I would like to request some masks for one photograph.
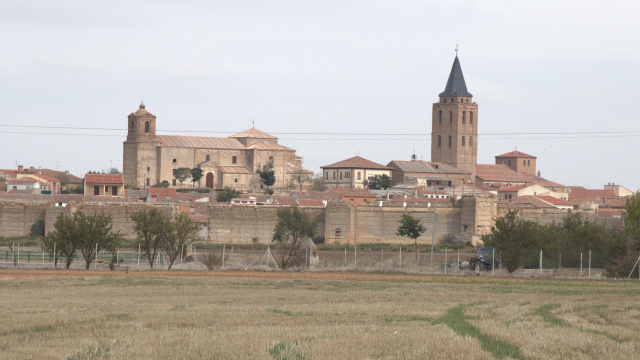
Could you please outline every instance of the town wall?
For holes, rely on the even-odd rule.
[[[49,205],[49,202],[39,201],[8,201],[4,200],[0,202],[0,236],[24,236],[30,234],[32,226],[41,220],[45,221],[46,210]]]

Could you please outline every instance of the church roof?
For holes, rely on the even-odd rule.
[[[533,158],[533,159],[537,158],[537,157],[518,151],[513,151],[500,155],[495,156],[496,158],[501,157],[508,157],[527,158]]]
[[[254,144],[247,147],[248,149],[263,150],[294,150],[283,145],[267,143],[263,142],[259,142]]]
[[[484,181],[508,182],[513,183],[525,183],[529,182],[527,178],[521,174],[515,171],[506,165],[498,164],[499,165],[483,164],[478,164],[476,168],[477,172],[477,177]]]
[[[159,135],[158,134],[157,139],[160,145],[166,147],[205,148],[228,149],[244,149],[246,148],[241,142],[236,139],[230,138],[206,137],[188,136]]]
[[[393,168],[376,163],[366,159],[359,156],[357,156],[332,164],[323,166],[320,168],[336,168],[359,169],[364,169],[387,170],[393,170]]]
[[[269,139],[276,139],[278,138],[274,136],[254,128],[245,131],[234,135],[231,135],[230,138],[248,138]]]
[[[459,61],[456,55],[448,80],[444,92],[439,94],[440,97],[453,96],[457,96],[472,97],[472,94],[467,91],[466,85]]]
[[[138,110],[130,115],[141,116],[155,116],[146,110],[144,103],[141,103]]]

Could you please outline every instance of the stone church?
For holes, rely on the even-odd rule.
[[[181,185],[174,175],[178,168],[199,168],[203,170],[203,177],[196,186],[205,186],[209,188],[218,189],[228,186],[240,190],[259,190],[261,186],[256,170],[262,169],[266,164],[271,164],[275,172],[276,182],[271,188],[286,189],[294,171],[301,169],[301,157],[296,155],[295,150],[278,144],[278,138],[254,128],[228,137],[212,137],[156,135],[156,116],[147,111],[143,103],[138,110],[128,116],[128,134],[123,146],[123,171],[125,184],[133,187],[146,188],[166,180],[174,187]],[[189,180],[183,186],[191,186]]]

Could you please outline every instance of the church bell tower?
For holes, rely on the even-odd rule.
[[[472,101],[472,95],[467,90],[457,53],[444,91],[439,94],[439,102],[433,104],[432,112],[431,157],[431,162],[442,162],[472,174],[474,180],[476,173],[478,133],[478,105]]]
[[[144,103],[141,103],[138,110],[128,116],[127,138],[123,145],[123,171],[125,184],[143,189],[152,186],[157,180],[157,149],[158,142],[156,136],[156,116],[148,112],[145,107]]]

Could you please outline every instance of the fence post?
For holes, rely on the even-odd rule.
[[[53,256],[54,268],[57,268],[56,255],[56,244],[54,241],[54,249]]]
[[[588,268],[588,277],[590,280],[591,272],[591,250],[589,251]]]
[[[97,242],[96,245],[95,249],[94,266],[94,270],[96,270],[97,266],[97,259],[98,255]]]
[[[559,252],[559,260],[558,269],[561,269],[561,252]]]
[[[382,266],[384,261],[383,258],[383,254],[384,250],[382,248],[381,250],[381,266]]]
[[[444,271],[446,275],[447,272],[447,254],[448,250],[449,249],[445,248],[445,254],[444,267]]]
[[[346,250],[347,252],[346,246],[344,250],[344,255],[343,266],[346,266]]]
[[[355,244],[354,247],[354,267],[358,266],[357,265],[357,244]]]
[[[400,245],[399,252],[399,268],[401,271],[402,259],[402,254],[401,247]]]
[[[583,254],[581,251],[580,256],[580,269],[579,274],[580,278],[582,276],[583,260]]]
[[[458,249],[457,254],[457,258],[458,270],[460,270],[460,253]]]
[[[18,244],[17,259],[16,263],[19,263],[20,255],[20,244]]]
[[[138,270],[140,270],[140,245],[141,247],[140,243],[138,249],[137,258]]]
[[[27,258],[28,262],[27,260],[28,264],[30,261],[30,255],[31,251],[29,250],[27,253]]]
[[[184,245],[183,243],[181,247],[180,258],[180,262],[182,265],[183,260],[184,250]]]
[[[539,271],[541,275],[542,273],[542,257],[543,253],[541,249],[540,251],[539,260]]]
[[[495,261],[495,249],[492,249],[492,275],[494,275],[495,271],[494,273]]]
[[[222,264],[222,269],[224,269],[225,257],[225,250],[226,244],[223,244],[223,249]]]
[[[45,252],[43,249],[42,254],[42,262],[44,265],[45,261]]]

